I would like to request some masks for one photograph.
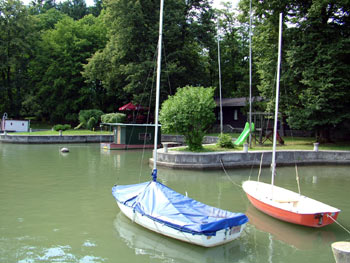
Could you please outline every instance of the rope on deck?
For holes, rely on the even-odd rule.
[[[342,225],[335,219],[330,215],[328,213],[327,216],[328,217],[336,223],[342,228],[349,234],[350,234],[350,231],[347,229]]]

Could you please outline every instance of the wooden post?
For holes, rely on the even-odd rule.
[[[243,145],[243,151],[244,153],[248,153],[248,144],[246,143],[244,144]]]
[[[319,143],[314,143],[314,151],[317,152],[318,152],[319,148],[317,147],[319,147]]]

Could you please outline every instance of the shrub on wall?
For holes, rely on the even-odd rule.
[[[53,128],[55,131],[59,131],[59,130],[63,131],[71,129],[71,125],[67,124],[62,124],[64,125],[60,124],[55,125]]]
[[[120,113],[109,113],[101,116],[101,121],[104,123],[124,123],[126,119],[126,114]]]
[[[87,129],[91,130],[99,124],[99,121],[103,113],[101,110],[95,109],[92,109],[88,110],[81,110],[79,113],[79,120],[83,127]]]
[[[232,141],[232,137],[228,134],[220,134],[218,137],[217,147],[218,146],[224,148],[234,148],[234,145]]]

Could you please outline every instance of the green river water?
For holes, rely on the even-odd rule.
[[[256,178],[258,172],[257,168],[228,170],[228,176],[222,171],[190,171],[159,168],[159,181],[179,192],[204,203],[227,210],[246,213],[250,221],[241,237],[231,243],[213,248],[203,248],[177,241],[151,232],[136,225],[122,215],[111,194],[111,189],[114,184],[131,184],[150,180],[151,169],[147,162],[151,155],[150,150],[109,151],[101,150],[99,144],[39,145],[0,144],[0,263],[69,262],[95,263],[100,262],[211,262],[271,262],[324,263],[335,262],[331,249],[331,244],[336,241],[350,241],[350,235],[336,224],[319,229],[312,229],[279,221],[263,214],[250,205],[240,186],[241,182],[251,177]],[[341,209],[338,221],[346,228],[350,229],[350,181],[349,166],[302,166],[298,169],[302,193],[308,196]],[[294,167],[282,167],[277,169],[276,185],[297,191]],[[266,167],[262,172],[262,181],[270,182],[270,170]],[[60,148],[64,146],[69,148],[70,152],[62,155]]]

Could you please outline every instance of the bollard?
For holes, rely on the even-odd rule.
[[[166,143],[163,144],[164,150],[164,152],[167,153],[168,151],[168,144]]]
[[[341,242],[336,242],[331,244],[333,253],[336,263],[350,263],[350,242],[343,241],[339,241]]]
[[[317,152],[318,152],[319,143],[314,143],[314,151]]]
[[[248,144],[244,144],[243,147],[243,151],[244,153],[248,153]]]
[[[62,130],[59,130],[59,136],[62,136]]]

